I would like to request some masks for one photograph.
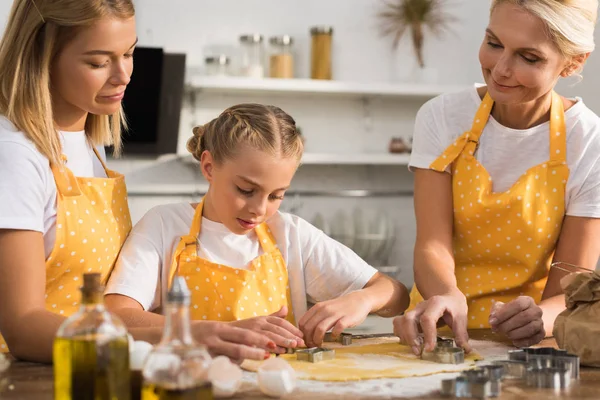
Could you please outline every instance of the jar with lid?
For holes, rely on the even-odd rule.
[[[277,36],[271,37],[269,41],[271,46],[271,50],[269,68],[271,78],[294,78],[294,59],[292,50],[293,40],[291,36],[287,35],[282,36]]]
[[[311,28],[311,78],[328,80],[332,79],[331,53],[332,47],[332,42],[333,28],[328,26],[316,26]]]
[[[222,53],[221,55],[211,56],[205,58],[205,72],[207,76],[225,76],[229,75],[230,58]]]
[[[259,34],[240,35],[241,53],[241,75],[244,76],[254,78],[264,78],[264,57],[263,36]]]

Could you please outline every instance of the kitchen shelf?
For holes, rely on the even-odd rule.
[[[340,154],[334,153],[304,153],[301,163],[304,165],[392,165],[407,166],[410,159],[410,154],[371,153]],[[182,161],[186,163],[199,163],[191,156],[183,156]]]
[[[443,93],[452,92],[463,90],[467,86],[455,85],[446,85],[378,82],[369,83],[363,82],[353,82],[304,79],[285,79],[265,78],[261,79],[240,77],[213,77],[193,75],[187,81],[188,88],[199,92],[222,94],[237,94],[241,93],[260,94],[301,95],[324,95],[343,97],[353,97],[362,98],[366,97],[411,98],[432,98]]]
[[[380,165],[409,165],[410,154],[369,153],[345,154],[311,153],[305,153],[302,158],[302,164],[307,165]]]
[[[208,191],[208,184],[195,184],[191,183],[186,185],[172,185],[164,183],[154,183],[152,184],[136,184],[128,185],[128,195],[138,197],[169,197],[202,196]],[[286,192],[286,196],[321,197],[355,198],[390,197],[409,197],[413,195],[412,190],[368,190],[358,189],[324,190],[319,189],[311,190],[300,190],[290,189]]]

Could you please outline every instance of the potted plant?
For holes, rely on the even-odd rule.
[[[411,35],[413,50],[414,50],[418,67],[421,69],[425,69],[425,60],[423,54],[423,50],[426,28],[436,37],[441,37],[445,33],[450,32],[449,28],[451,23],[457,21],[454,17],[445,11],[447,0],[383,0],[383,9],[377,14],[381,22],[380,31],[383,36],[393,36],[393,48],[396,49],[400,41],[408,29]]]

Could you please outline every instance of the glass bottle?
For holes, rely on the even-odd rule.
[[[226,76],[230,74],[229,72],[230,58],[223,54],[220,55],[207,57],[205,58],[206,72],[206,76]]]
[[[316,26],[310,29],[311,37],[311,78],[313,79],[332,80],[332,44],[333,28],[328,26]]]
[[[264,57],[263,36],[259,34],[251,34],[249,35],[244,35],[240,37],[241,49],[241,75],[246,77],[255,78],[264,78]]]
[[[105,309],[103,302],[103,287],[100,273],[83,274],[83,286],[81,290],[81,305],[78,311],[63,322],[56,333],[53,350],[55,400],[105,400],[130,400],[130,380],[128,339],[126,327],[120,320]]]
[[[294,60],[292,48],[293,40],[289,35],[285,35],[281,36],[275,36],[270,38],[271,50],[269,68],[269,76],[272,78],[287,78],[289,79],[294,77]]]
[[[191,296],[183,277],[175,277],[167,296],[165,311],[166,320],[161,341],[147,357],[142,372],[143,379],[142,400],[213,400],[212,386],[207,376],[211,358],[204,346],[198,345],[193,339],[191,334],[189,308]]]

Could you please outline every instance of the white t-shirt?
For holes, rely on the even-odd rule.
[[[53,249],[55,241],[56,223],[57,189],[48,159],[38,151],[34,144],[8,120],[0,115],[0,229],[32,230],[42,232],[44,239],[45,257],[47,258]],[[106,177],[106,173],[88,141],[84,131],[79,132],[60,132],[63,153],[67,158],[67,166],[77,177]],[[105,157],[104,147],[96,148],[101,156]]]
[[[565,195],[566,214],[572,216],[600,218],[600,118],[584,104],[580,98],[576,98],[576,103],[565,112],[567,136],[567,162],[570,172]],[[481,136],[476,158],[487,170],[493,181],[493,191],[498,192],[506,191],[530,168],[549,160],[549,122],[524,130],[518,130],[504,127],[491,116]],[[419,111],[416,118],[410,167],[428,169],[431,163],[439,157],[447,147],[472,126],[473,119],[481,102],[476,86],[460,92],[441,95],[425,103]]]
[[[306,311],[308,299],[312,303],[336,298],[364,287],[377,271],[350,249],[326,235],[320,230],[301,218],[290,214],[279,212],[266,221],[286,262],[290,284],[293,310],[297,321]],[[134,298],[145,310],[154,311],[161,308],[162,294],[165,288],[175,249],[181,236],[189,233],[195,210],[188,202],[154,207],[135,225],[124,245],[106,288],[106,294],[114,293]],[[250,261],[263,253],[254,230],[246,235],[234,234],[223,225],[203,218],[199,241],[199,256],[212,262],[246,270]]]

